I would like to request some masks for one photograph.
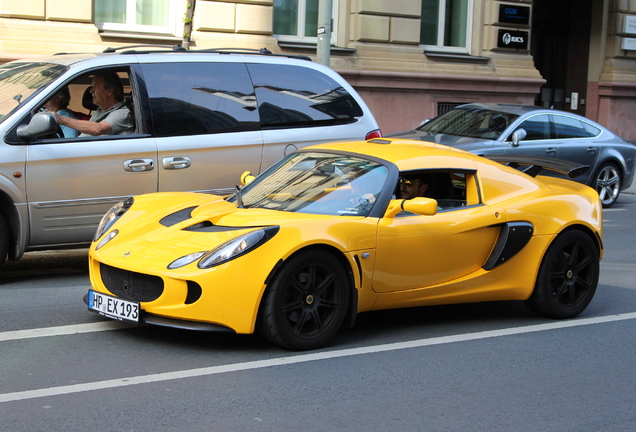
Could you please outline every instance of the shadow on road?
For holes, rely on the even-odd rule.
[[[0,270],[0,278],[5,277],[14,277],[22,275],[28,276],[40,274],[71,273],[79,272],[84,273],[88,273],[88,249],[76,249],[72,250],[32,252],[27,253],[18,261],[6,261],[4,265]]]

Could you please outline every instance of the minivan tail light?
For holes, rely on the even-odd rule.
[[[378,129],[370,132],[366,134],[365,140],[368,140],[376,138],[381,138],[382,136],[380,129]]]

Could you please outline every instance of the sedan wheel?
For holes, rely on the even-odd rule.
[[[619,169],[613,164],[605,164],[599,170],[595,178],[595,184],[594,186],[598,193],[604,208],[611,207],[616,201],[620,193],[621,183],[621,179]]]
[[[559,319],[575,317],[585,310],[593,298],[597,286],[599,275],[599,252],[595,243],[589,236],[579,230],[573,230],[565,232],[558,236],[549,248],[542,262],[538,275],[534,291],[526,303],[529,308],[538,314]]]
[[[270,341],[284,348],[299,350],[317,348],[331,339],[341,327],[346,314],[349,297],[349,290],[346,273],[339,262],[333,255],[319,251],[308,251],[291,258],[278,273],[264,294],[258,321],[259,331]]]

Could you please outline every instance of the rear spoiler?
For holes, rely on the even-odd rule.
[[[519,156],[502,154],[504,155],[482,155],[486,158],[501,163],[519,170],[535,178],[542,170],[546,169],[564,174],[568,176],[568,178],[573,179],[588,171],[590,167],[589,165],[581,165],[574,162],[547,157]],[[524,168],[520,168],[523,164]]]

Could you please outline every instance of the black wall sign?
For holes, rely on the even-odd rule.
[[[526,6],[515,5],[505,4],[500,4],[499,9],[499,23],[508,23],[522,25],[529,25],[530,15],[530,7]]]
[[[529,32],[525,31],[519,31],[499,29],[498,34],[497,47],[502,48],[527,49],[528,45]]]

